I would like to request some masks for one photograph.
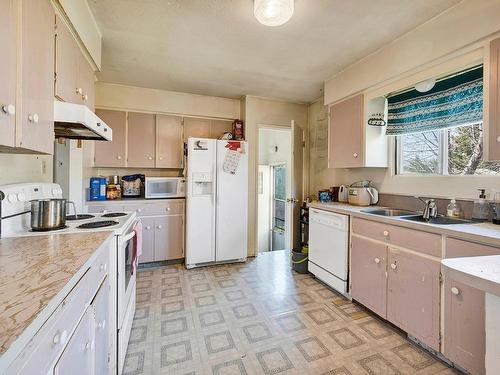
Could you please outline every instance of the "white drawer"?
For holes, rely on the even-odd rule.
[[[112,239],[108,239],[104,245],[103,244],[99,250],[100,253],[97,258],[93,263],[89,271],[90,275],[89,286],[90,290],[96,293],[99,287],[104,279],[108,273],[110,264],[111,250],[111,246],[113,246],[115,241],[114,236]]]
[[[160,215],[178,215],[184,213],[184,200],[165,200],[167,201],[162,201],[134,203],[128,203],[123,206],[124,211],[135,211],[139,217],[143,216]]]
[[[45,374],[53,365],[63,350],[76,327],[77,323],[89,304],[92,292],[90,287],[91,277],[90,268],[73,289],[58,307],[10,367],[7,373],[11,374]]]

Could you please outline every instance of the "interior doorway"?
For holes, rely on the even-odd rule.
[[[292,161],[291,129],[283,127],[264,127],[259,127],[258,179],[258,252],[262,252],[288,249],[290,241],[289,205],[286,198],[290,196],[291,186],[291,171]]]

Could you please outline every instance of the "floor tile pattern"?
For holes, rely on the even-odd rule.
[[[335,293],[310,275],[297,274],[290,269],[287,252],[274,252],[264,254],[245,263],[215,266],[186,270],[180,265],[141,270],[137,276],[137,306],[123,375],[160,374],[187,375],[228,375],[237,374],[358,375],[455,374],[455,371],[409,341],[396,329],[382,321],[359,305],[353,303]]]

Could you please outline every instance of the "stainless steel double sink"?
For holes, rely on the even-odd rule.
[[[424,223],[429,224],[447,225],[458,224],[470,224],[475,222],[468,220],[451,218],[443,216],[438,216],[429,220],[424,219],[421,214],[416,212],[396,209],[388,208],[367,208],[362,210],[359,212],[366,213],[380,216],[391,217],[397,217],[401,219],[411,221]]]

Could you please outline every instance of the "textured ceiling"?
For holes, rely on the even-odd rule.
[[[102,71],[98,76],[100,81],[177,91],[236,98],[246,94],[308,102],[320,97],[324,80],[387,43],[459,2],[458,0],[295,0],[295,14],[288,23],[279,27],[265,27],[253,17],[253,0],[87,0],[103,35]]]

